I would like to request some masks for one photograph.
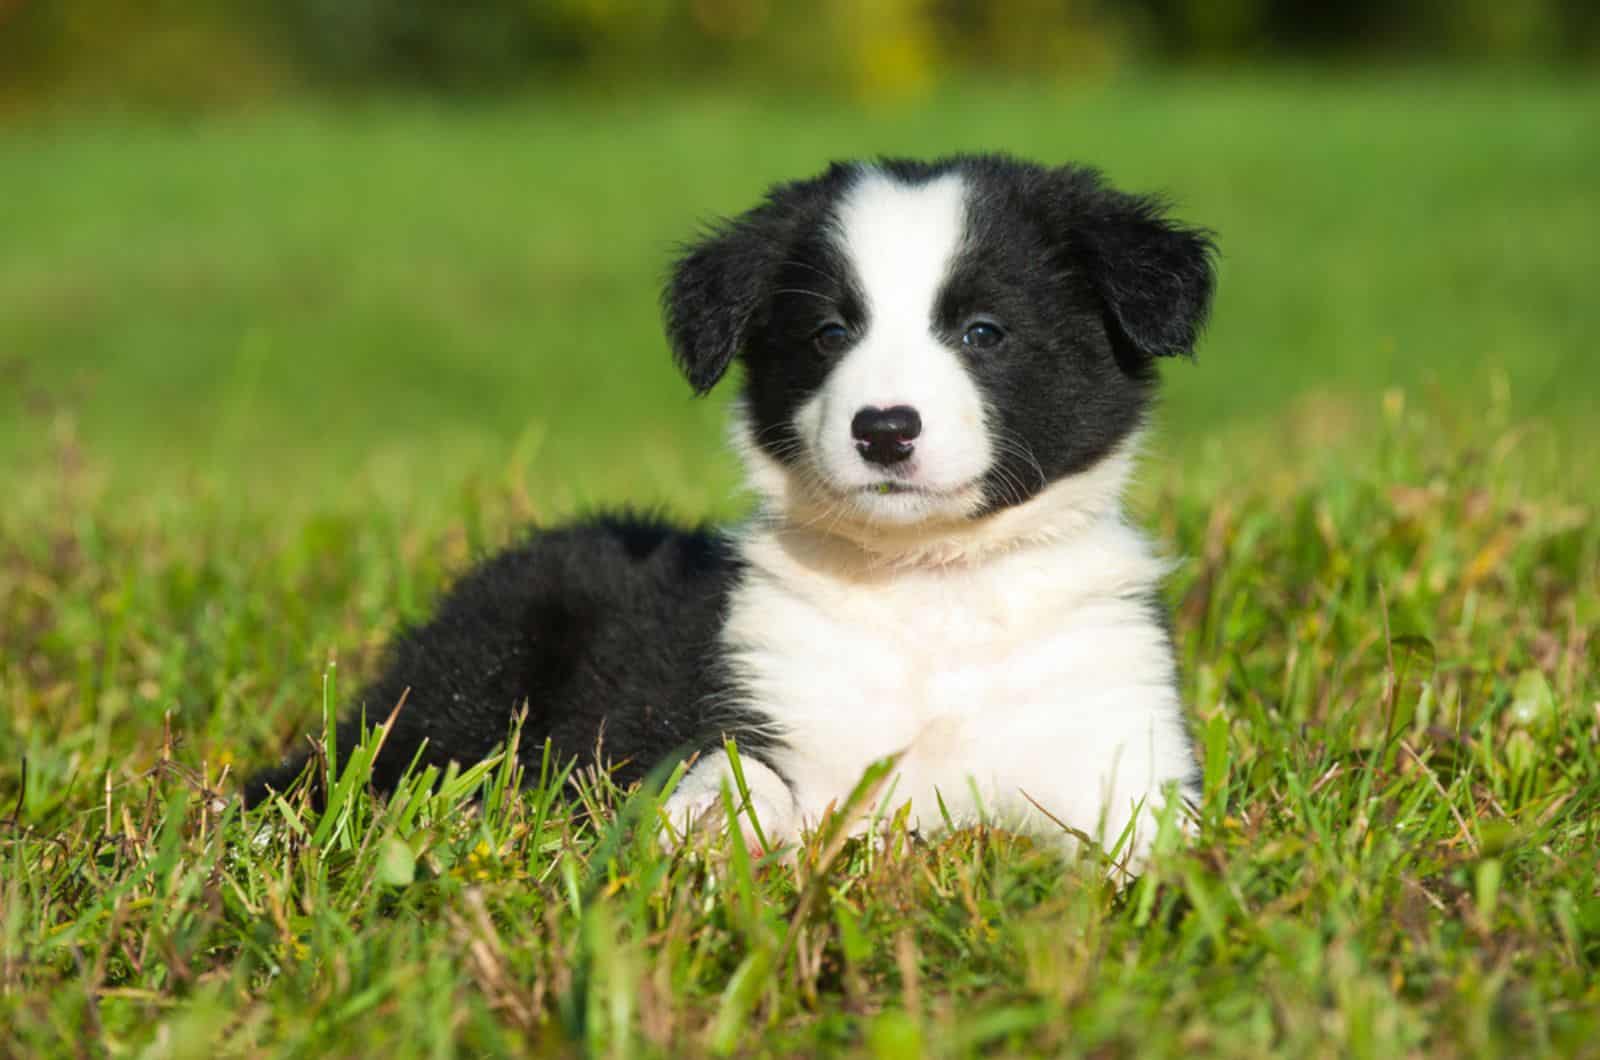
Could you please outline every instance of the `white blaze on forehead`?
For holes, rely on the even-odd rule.
[[[850,259],[864,294],[871,327],[918,328],[925,333],[931,329],[934,302],[963,239],[966,209],[966,186],[959,175],[952,172],[918,185],[904,184],[878,171],[868,170],[841,202],[837,216],[843,249]]]
[[[918,184],[904,184],[881,172],[866,170],[841,200],[834,222],[840,252],[848,259],[865,303],[865,321],[860,334],[815,393],[796,410],[795,424],[818,479],[872,523],[911,524],[938,518],[964,518],[982,506],[981,480],[991,461],[982,396],[957,352],[935,333],[935,305],[964,238],[967,190],[959,175],[949,174]],[[918,411],[921,427],[911,457],[888,468],[867,463],[853,440],[852,419],[862,408],[907,405]],[[907,489],[880,496],[870,490],[889,479]]]

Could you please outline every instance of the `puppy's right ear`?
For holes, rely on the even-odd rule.
[[[745,349],[768,313],[775,282],[796,240],[809,228],[814,228],[840,189],[857,178],[857,165],[838,161],[817,177],[772,186],[761,204],[736,218],[713,226],[682,252],[662,295],[667,335],[676,361],[698,395],[706,394],[723,376],[734,359]]]
[[[732,221],[722,222],[688,247],[676,263],[662,297],[667,335],[676,361],[698,396],[706,393],[720,380],[737,354],[742,350],[764,306],[771,277],[781,260],[781,229],[771,203]]]

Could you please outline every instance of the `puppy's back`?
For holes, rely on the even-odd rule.
[[[374,767],[372,782],[379,790],[391,789],[421,749],[421,764],[473,764],[506,739],[517,711],[529,707],[521,738],[523,759],[536,769],[547,737],[558,760],[591,757],[600,743],[622,782],[636,779],[671,751],[696,745],[715,705],[722,701],[716,643],[723,607],[738,566],[728,543],[707,529],[681,529],[657,518],[617,513],[538,533],[473,568],[447,592],[428,621],[396,634],[378,677],[354,700],[337,736],[340,748],[355,746],[362,720],[375,725],[405,700]],[[302,772],[308,756],[303,753],[252,778],[246,787],[246,805],[258,804],[270,790],[282,791]]]

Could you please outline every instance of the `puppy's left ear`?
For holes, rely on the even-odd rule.
[[[743,348],[760,313],[764,310],[771,277],[781,258],[781,233],[776,209],[770,204],[716,226],[688,248],[676,263],[662,296],[666,330],[676,362],[698,396],[706,393],[721,379],[734,359]]]
[[[1104,305],[1113,341],[1145,358],[1192,353],[1210,311],[1215,284],[1214,259],[1217,250],[1209,232],[1170,221],[1160,200],[1129,195],[1101,188],[1088,214],[1077,226],[1080,244],[1093,284]]]

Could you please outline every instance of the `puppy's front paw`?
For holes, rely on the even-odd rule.
[[[759,856],[799,839],[792,798],[786,785],[769,768],[747,757],[741,763],[748,788],[748,799],[742,798],[723,751],[702,758],[663,804],[660,840],[664,849],[673,849],[693,833],[721,831],[727,827],[724,785],[730,794],[741,836],[749,851]]]
[[[681,784],[679,789],[663,803],[661,811],[663,819],[662,838],[664,844],[670,844],[695,832],[716,830],[724,826],[725,808],[720,791],[706,791],[684,792]]]

